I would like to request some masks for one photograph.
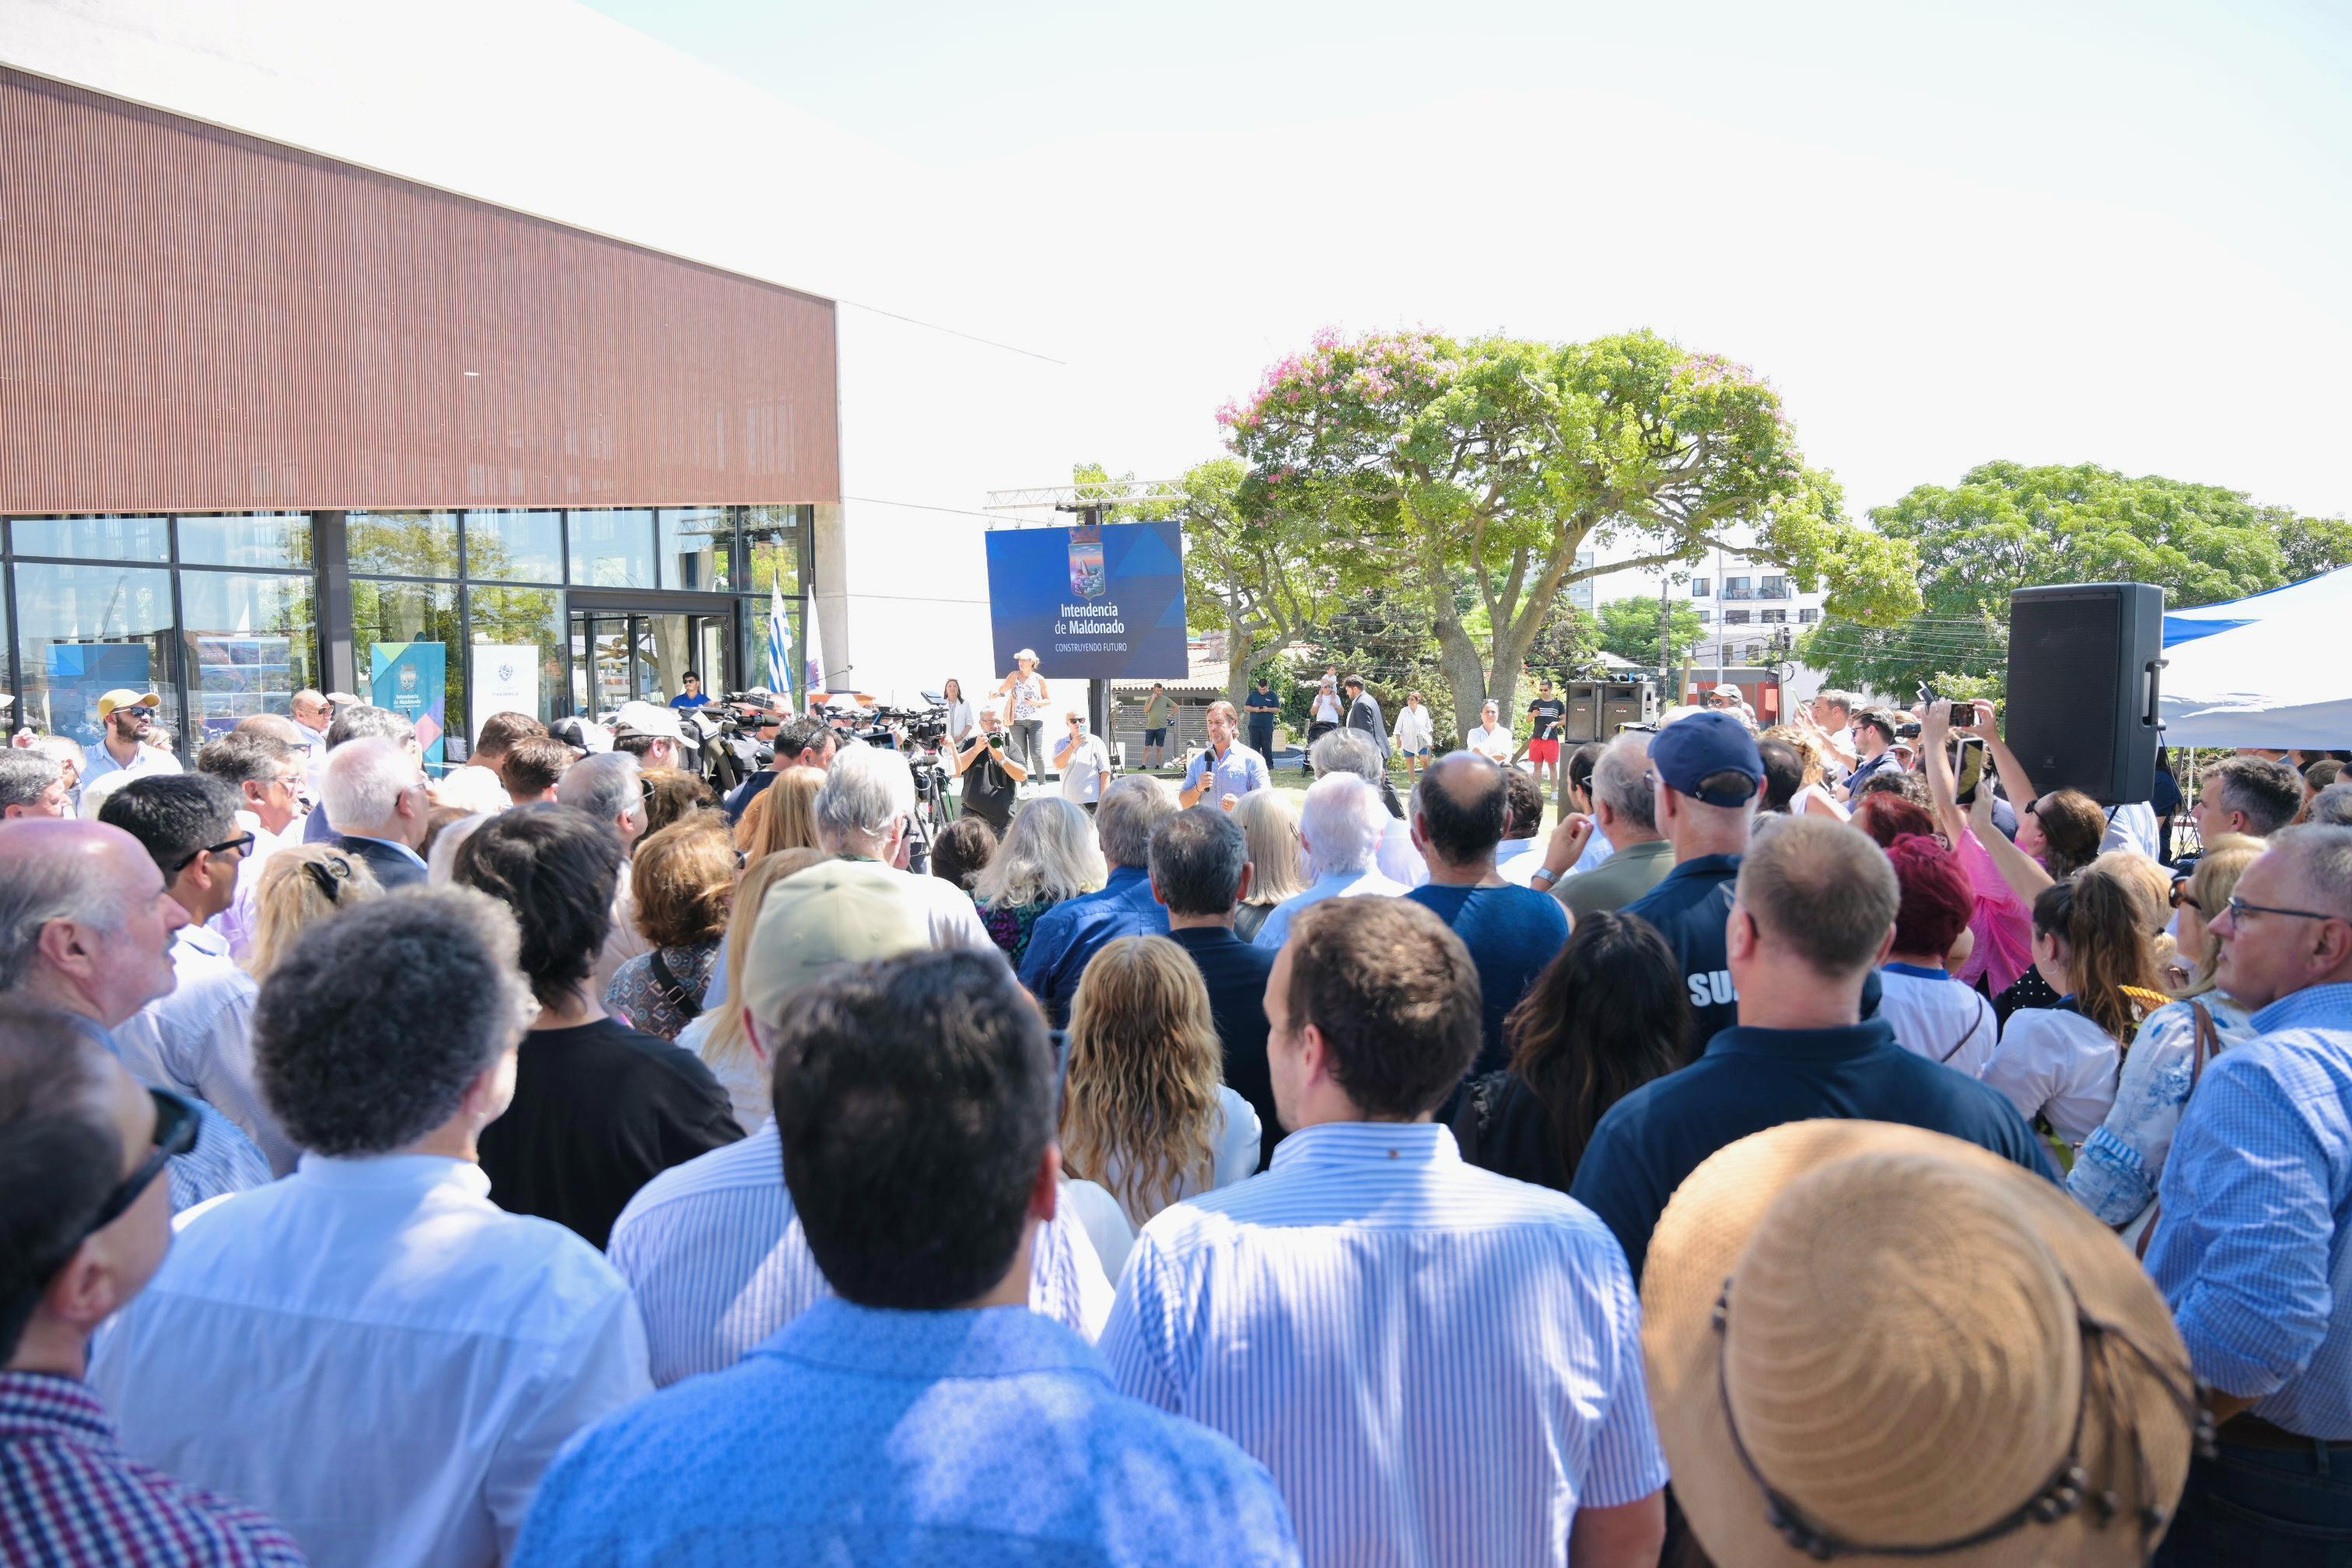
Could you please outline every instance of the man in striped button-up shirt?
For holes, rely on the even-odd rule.
[[[1663,1534],[1664,1464],[1644,1389],[1637,1297],[1620,1247],[1593,1215],[1566,1196],[1469,1167],[1432,1114],[1466,1070],[1482,1039],[1479,993],[1470,955],[1436,914],[1405,900],[1330,900],[1300,913],[1267,984],[1274,1096],[1290,1132],[1265,1174],[1172,1207],[1147,1226],[1130,1257],[1101,1346],[1125,1391],[1225,1433],[1268,1467],[1286,1495],[1308,1563],[1575,1563],[1580,1568],[1654,1563]]]

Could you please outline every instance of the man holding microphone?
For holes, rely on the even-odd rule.
[[[1179,806],[1187,809],[1213,795],[1222,808],[1229,811],[1243,795],[1271,785],[1269,772],[1262,754],[1238,742],[1239,717],[1233,704],[1221,700],[1208,707],[1205,719],[1211,744],[1192,759],[1178,795]]]

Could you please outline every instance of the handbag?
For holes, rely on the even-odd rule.
[[[2207,1007],[2200,1001],[2192,1001],[2191,1005],[2195,1025],[2191,1078],[2188,1093],[2183,1100],[2184,1113],[2189,1098],[2192,1097],[2205,1064],[2221,1050],[2218,1030]],[[2160,1210],[2160,1199],[2152,1198],[2142,1213],[2126,1225],[2120,1233],[2131,1247],[2136,1258],[2145,1260]]]
[[[700,996],[688,992],[677,980],[664,960],[659,949],[650,952],[648,968],[662,1000],[684,1019],[689,1021],[698,1016],[702,1009]]]

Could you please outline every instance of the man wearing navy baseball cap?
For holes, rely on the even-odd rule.
[[[1727,710],[1696,712],[1667,726],[1654,738],[1649,750],[1655,826],[1673,847],[1675,868],[1654,887],[1622,910],[1646,919],[1661,931],[1681,963],[1691,1006],[1690,1054],[1695,1058],[1717,1032],[1737,1023],[1737,996],[1727,958],[1726,925],[1741,857],[1746,852],[1765,773],[1758,742],[1743,723]]]

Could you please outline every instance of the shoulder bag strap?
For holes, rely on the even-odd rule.
[[[1976,1005],[1976,1010],[1969,1023],[1966,1026],[1948,1049],[1937,1059],[1940,1065],[1947,1065],[1968,1042],[1984,1021],[1986,1005],[1982,997],[1972,994]]]
[[[655,948],[649,954],[649,969],[656,984],[667,1003],[685,1018],[689,1020],[698,1016],[701,1009],[700,997],[691,994],[682,986],[666,963],[659,950]]]
[[[2189,1096],[2193,1095],[2204,1066],[2220,1048],[2218,1031],[2209,1010],[2201,1001],[2191,1001],[2195,1029]],[[2150,1199],[2147,1217],[2135,1247],[2136,1256],[2144,1260],[2160,1216],[2160,1199]],[[2184,1111],[2188,1097],[2184,1097]]]

